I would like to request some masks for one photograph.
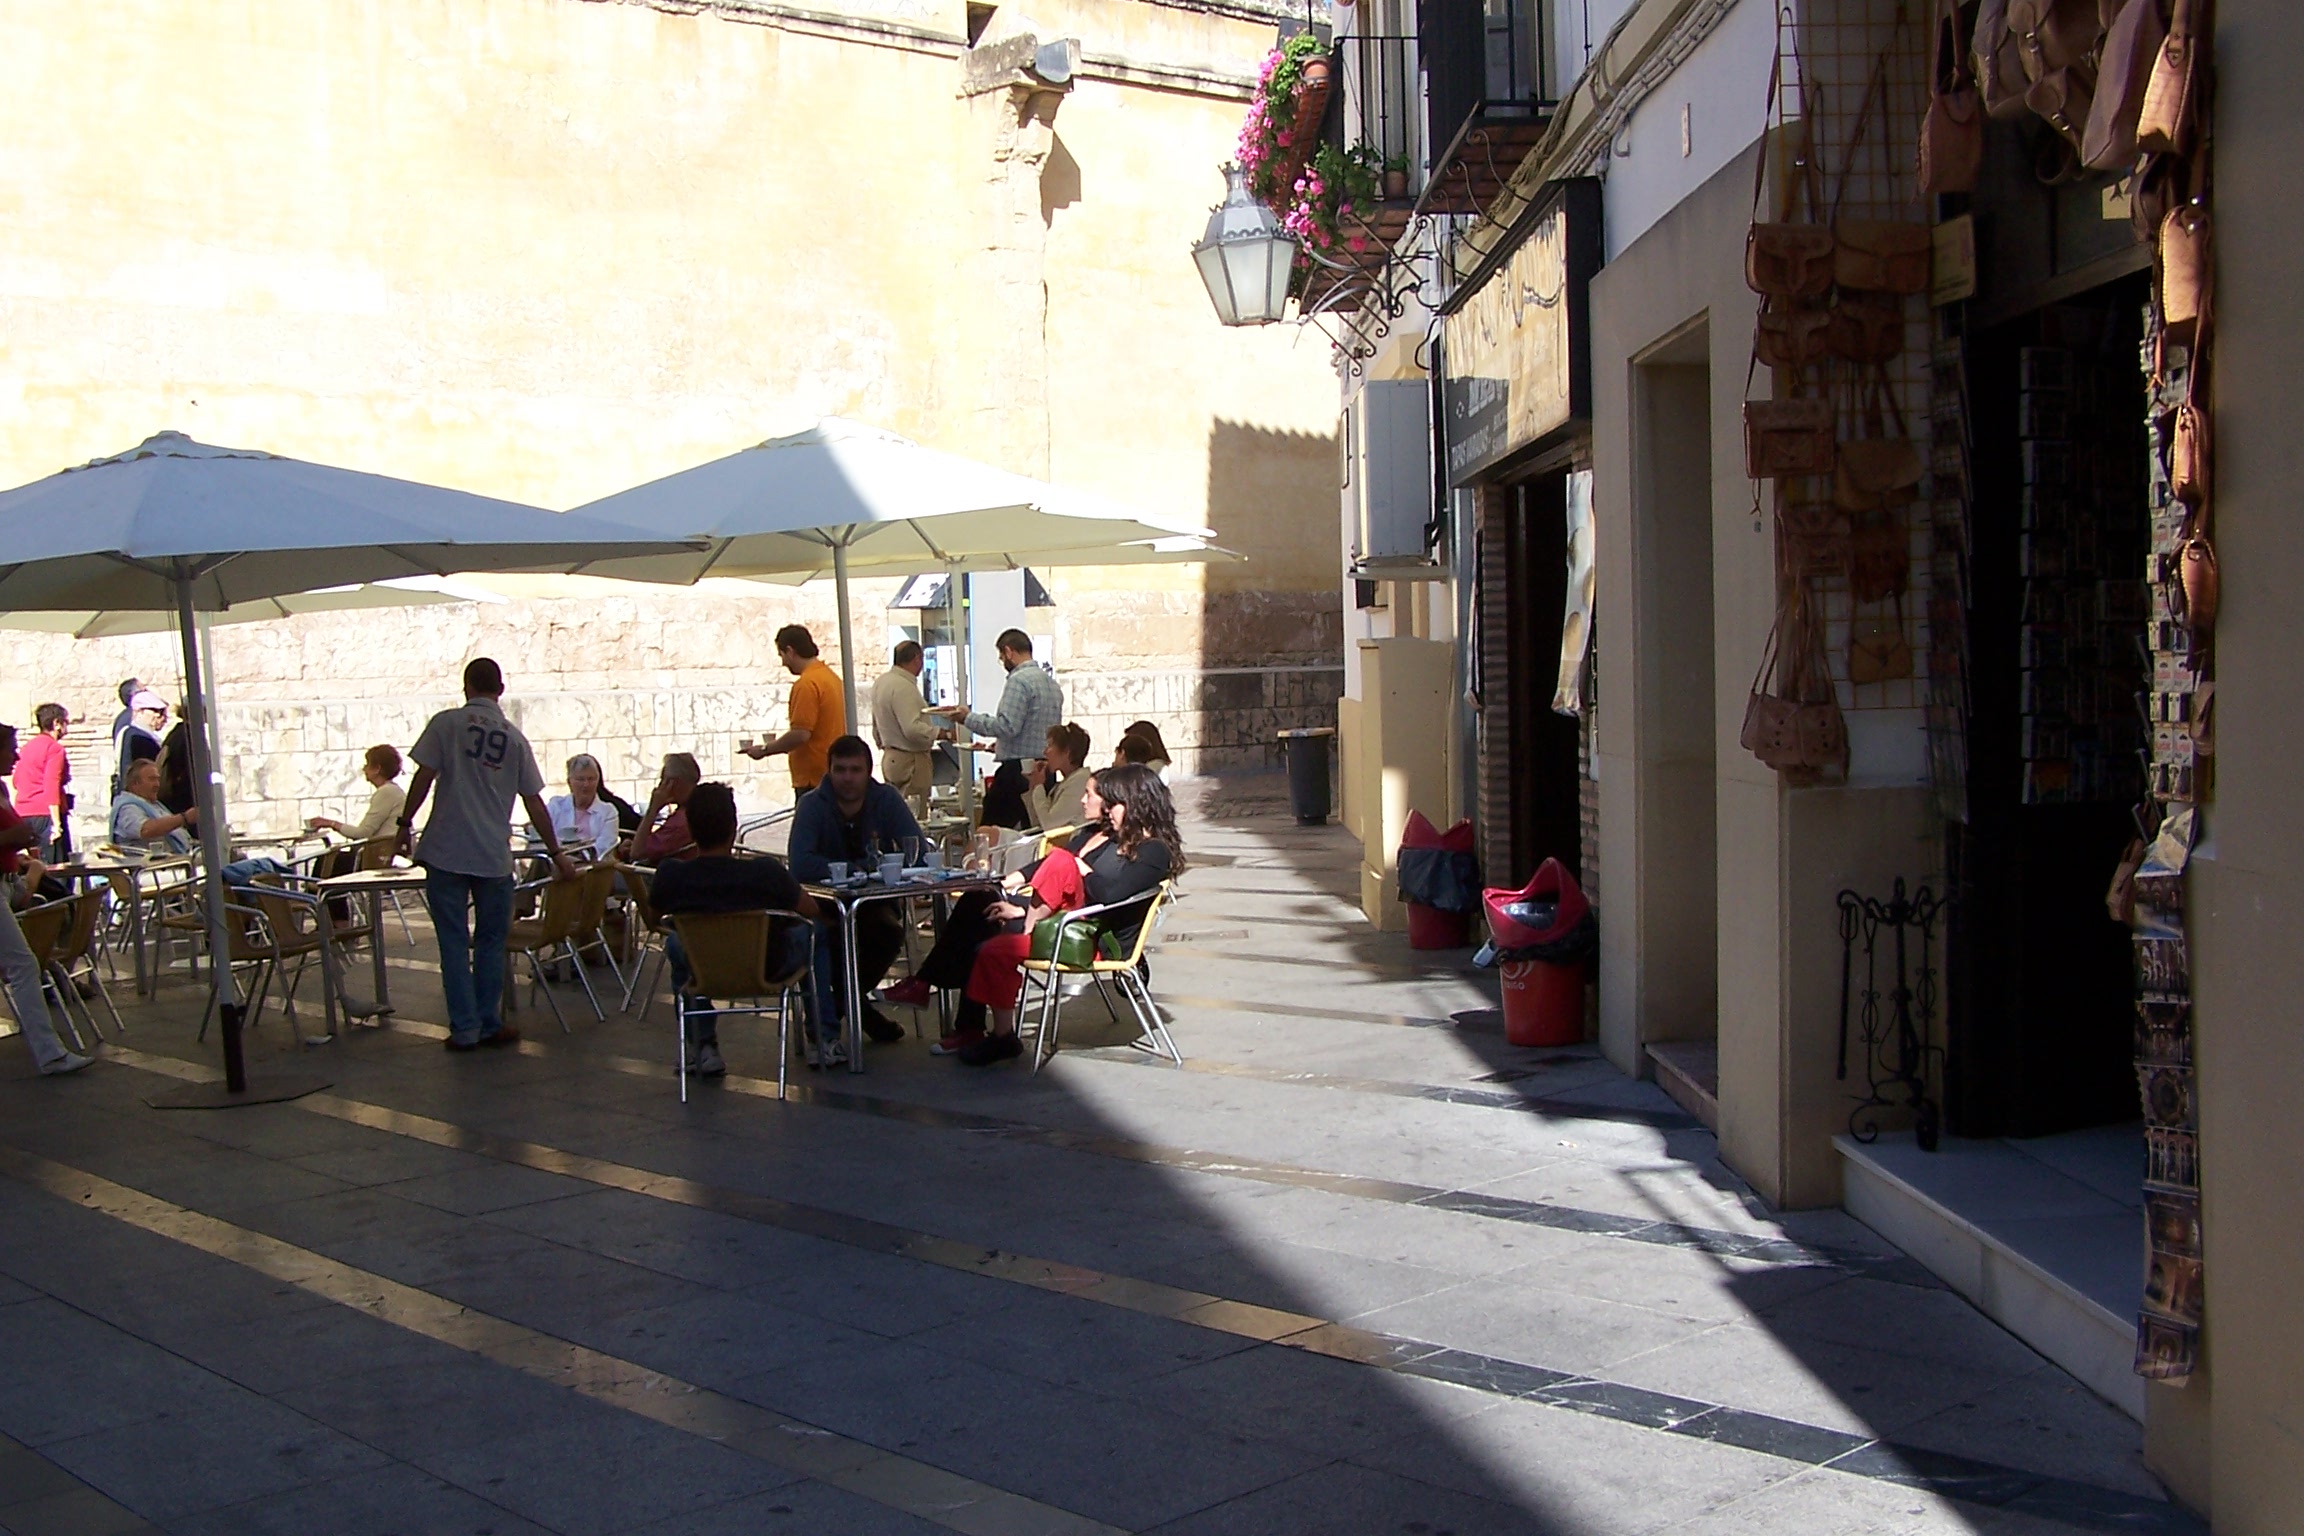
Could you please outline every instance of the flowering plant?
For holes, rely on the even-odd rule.
[[[1237,159],[1258,199],[1277,210],[1290,189],[1273,184],[1278,167],[1303,161],[1303,147],[1293,143],[1297,98],[1304,85],[1305,62],[1323,53],[1317,38],[1308,31],[1296,34],[1265,57],[1238,140]]]
[[[1342,248],[1356,254],[1368,250],[1370,216],[1380,201],[1383,161],[1373,148],[1363,144],[1344,148],[1322,142],[1296,180],[1285,208],[1277,210],[1283,226],[1310,250],[1330,254]]]

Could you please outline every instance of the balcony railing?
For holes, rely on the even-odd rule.
[[[1406,192],[1411,196],[1421,187],[1425,143],[1418,41],[1413,36],[1349,35],[1337,41],[1343,88],[1326,125],[1337,146],[1367,145],[1388,167],[1408,171]]]
[[[1553,105],[1543,96],[1550,74],[1549,41],[1542,23],[1542,0],[1424,0],[1419,9],[1419,49],[1426,78],[1430,176],[1417,204],[1420,212],[1478,213],[1492,200],[1528,150],[1541,138]]]

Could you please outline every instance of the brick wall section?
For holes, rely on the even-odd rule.
[[[1507,624],[1510,598],[1505,555],[1507,519],[1511,493],[1504,487],[1482,486],[1476,490],[1481,547],[1478,575],[1480,603],[1479,625],[1481,704],[1479,713],[1478,826],[1483,876],[1490,884],[1503,882],[1511,873],[1510,763],[1511,739],[1509,705],[1512,682]]]

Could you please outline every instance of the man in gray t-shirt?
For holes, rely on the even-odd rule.
[[[503,678],[497,662],[478,657],[464,669],[465,704],[434,715],[410,753],[417,765],[402,817],[402,845],[405,852],[423,804],[437,792],[433,813],[415,847],[415,859],[427,870],[426,901],[437,934],[450,1029],[447,1049],[461,1051],[513,1044],[519,1035],[500,1021],[513,888],[510,822],[513,803],[520,802],[563,879],[578,873],[558,843],[542,793],[545,783],[529,742],[502,712]]]

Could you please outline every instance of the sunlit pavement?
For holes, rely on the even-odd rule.
[[[1198,792],[1185,839],[1197,862],[1151,963],[1187,1069],[1135,1053],[1092,995],[1067,1008],[1063,1051],[1046,1070],[961,1068],[913,1041],[870,1050],[867,1075],[796,1073],[793,1101],[774,1100],[774,1037],[748,1021],[722,1027],[732,1075],[677,1102],[668,1011],[596,1024],[574,986],[559,989],[573,1035],[523,993],[521,1050],[448,1055],[428,935],[390,936],[396,1021],[310,1050],[271,1012],[251,1048],[258,1073],[319,1072],[330,1090],[295,1102],[214,1112],[150,1109],[146,1097],[215,1073],[186,980],[126,1012],[130,1033],[79,1077],[39,1081],[13,1042],[0,1059],[0,1527],[17,1532],[963,1532],[1862,1533],[2197,1532],[2140,1464],[2138,1428],[1840,1213],[1772,1214],[1718,1160],[1712,1135],[1588,1050],[1522,1051],[1504,1042],[1489,981],[1366,927],[1345,834],[1293,826],[1271,782]]]

